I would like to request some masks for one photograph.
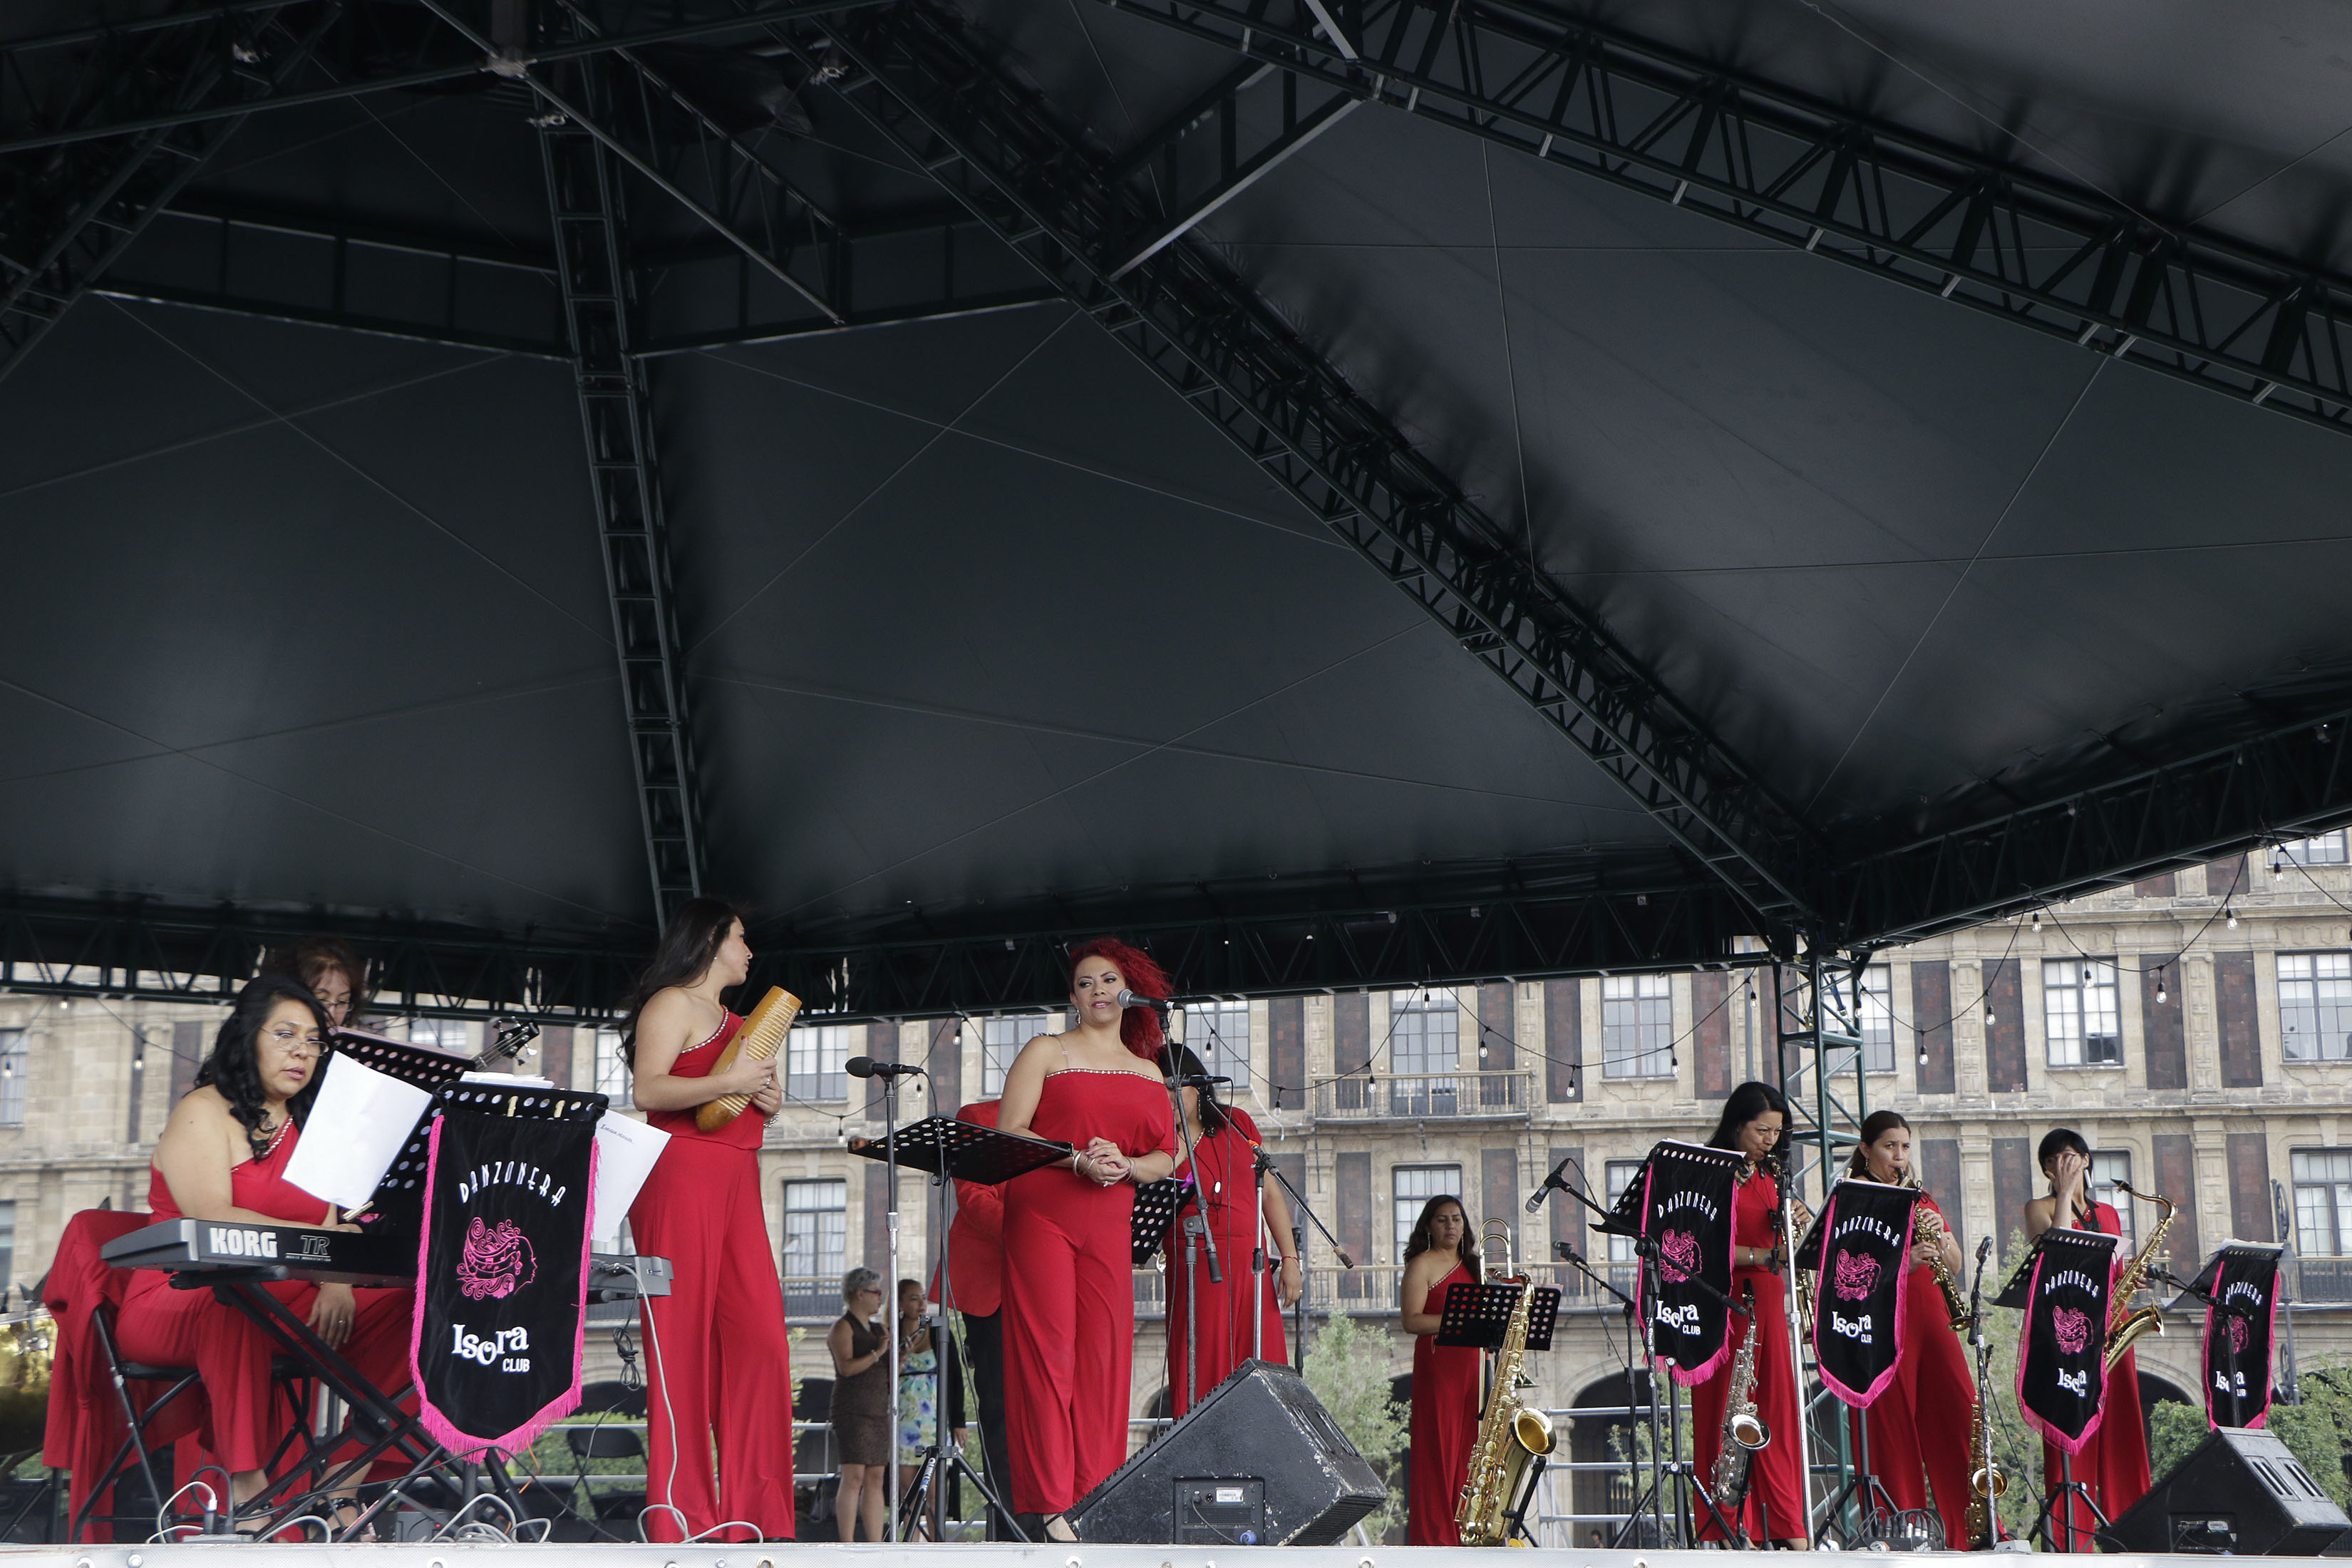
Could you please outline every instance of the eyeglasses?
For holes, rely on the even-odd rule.
[[[269,1028],[267,1032],[282,1048],[316,1058],[323,1054],[324,1046],[315,1034],[306,1034],[294,1026],[282,1025]]]

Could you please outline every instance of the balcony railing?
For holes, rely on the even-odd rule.
[[[1525,1120],[1535,1094],[1533,1072],[1508,1070],[1416,1075],[1372,1074],[1348,1077],[1317,1086],[1317,1117],[1361,1121],[1410,1121]]]
[[[2352,1302],[2352,1257],[2304,1257],[2299,1259],[2296,1266],[2299,1282],[2294,1298],[2300,1302],[2321,1303]]]

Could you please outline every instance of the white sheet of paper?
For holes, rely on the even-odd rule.
[[[431,1102],[432,1093],[378,1071],[353,1058],[337,1055],[329,1057],[324,1079],[286,1172],[286,1180],[304,1190],[347,1209],[367,1202]]]
[[[600,1118],[594,1136],[598,1161],[593,1193],[594,1234],[592,1244],[595,1251],[620,1251],[620,1231],[630,1207],[671,1136],[646,1122],[613,1110]]]

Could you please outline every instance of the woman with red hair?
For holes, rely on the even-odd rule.
[[[1072,953],[1070,1004],[1078,1019],[1075,1029],[1032,1038],[1007,1072],[999,1111],[1000,1128],[1069,1143],[1076,1151],[1067,1161],[1032,1172],[1006,1184],[1003,1201],[1005,1384],[1013,1511],[1053,1541],[1076,1539],[1063,1515],[1126,1458],[1134,1321],[1130,1229],[1134,1185],[1169,1176],[1175,1164],[1172,1104],[1158,1062],[1165,1040],[1155,1011],[1119,1005],[1122,989],[1159,999],[1171,992],[1168,977],[1145,953],[1113,939],[1096,939]]]

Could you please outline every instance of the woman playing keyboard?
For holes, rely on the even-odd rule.
[[[152,1160],[150,1206],[159,1220],[178,1218],[351,1230],[324,1202],[282,1178],[316,1089],[328,1019],[310,990],[295,978],[263,974],[242,989],[189,1093],[176,1105]],[[285,1434],[289,1416],[271,1401],[271,1341],[257,1324],[205,1290],[174,1289],[167,1274],[142,1270],[129,1285],[118,1331],[122,1355],[150,1364],[193,1366],[200,1373],[208,1406],[205,1445],[232,1475],[233,1500],[245,1503],[268,1484],[263,1468]],[[413,1291],[288,1281],[266,1287],[382,1391],[393,1393],[406,1385]]]

